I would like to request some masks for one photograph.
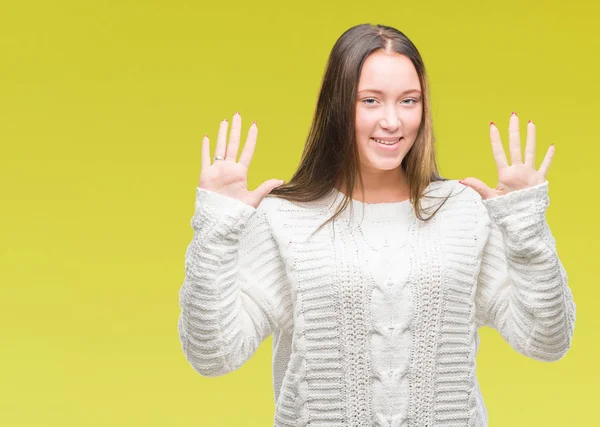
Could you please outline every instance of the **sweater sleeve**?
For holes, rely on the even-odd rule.
[[[574,328],[576,307],[567,280],[567,275],[557,253],[556,244],[545,218],[545,213],[549,205],[548,180],[541,184],[482,201],[489,215],[489,235],[484,247],[476,294],[476,319],[478,326],[486,325],[497,329],[505,341],[521,354],[542,361],[555,361],[561,359],[570,348]]]
[[[191,222],[194,234],[185,254],[185,278],[179,292],[180,314],[178,322],[178,330],[182,348],[187,360],[200,375],[210,377],[222,375],[237,369],[249,360],[261,343],[277,328],[283,328],[290,319],[291,306],[290,294],[283,263],[269,224],[269,217],[265,199],[257,209],[235,199],[197,187],[195,209]]]

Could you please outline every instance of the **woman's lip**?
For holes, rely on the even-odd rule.
[[[403,141],[403,137],[401,137],[398,141],[391,143],[389,143],[385,144],[377,141],[372,138],[370,138],[376,145],[377,146],[373,148],[379,152],[396,152],[403,146],[402,141]]]
[[[371,137],[371,139],[376,141],[376,143],[378,139],[382,141],[389,142],[398,142],[404,137],[400,137],[397,139],[390,140],[388,139],[382,139]]]

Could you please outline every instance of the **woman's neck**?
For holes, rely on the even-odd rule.
[[[364,188],[364,193],[357,182],[353,190],[352,199],[366,203],[378,203],[401,202],[410,198],[410,192],[405,172],[400,169],[401,173],[397,175],[396,170],[390,171],[377,171],[374,173],[362,172]],[[337,188],[341,193],[345,194],[345,187],[341,186]]]

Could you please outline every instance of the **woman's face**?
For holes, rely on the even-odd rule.
[[[388,53],[377,51],[370,55],[363,65],[359,81],[356,109],[356,136],[362,172],[374,172],[398,168],[415,141],[422,118],[422,94],[418,75],[414,66],[408,57],[395,53]],[[384,145],[374,139],[383,139],[391,141],[401,139],[392,145]]]

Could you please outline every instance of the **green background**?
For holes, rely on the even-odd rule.
[[[252,120],[258,120],[259,138],[249,177],[251,189],[270,178],[289,179],[297,166],[312,117],[327,57],[336,39],[351,25],[379,22],[402,30],[420,49],[430,77],[433,114],[441,173],[449,179],[476,177],[495,187],[496,172],[489,141],[489,121],[496,122],[507,148],[509,113],[518,112],[524,145],[527,119],[537,125],[537,168],[549,144],[556,143],[556,153],[549,174],[551,205],[547,214],[578,307],[574,346],[559,363],[540,363],[515,353],[492,329],[483,329],[477,370],[492,426],[597,426],[599,321],[597,271],[597,165],[600,152],[596,134],[600,94],[598,60],[599,4],[588,1],[473,1],[287,2],[93,1],[6,1],[0,14],[0,178],[2,182],[0,277],[0,426],[270,426],[275,411],[271,386],[271,338],[242,369],[218,378],[201,378],[184,359],[177,334],[178,292],[184,277],[184,255],[193,233],[190,225],[199,173],[202,134],[209,133],[213,153],[219,121],[241,111],[243,139]]]

